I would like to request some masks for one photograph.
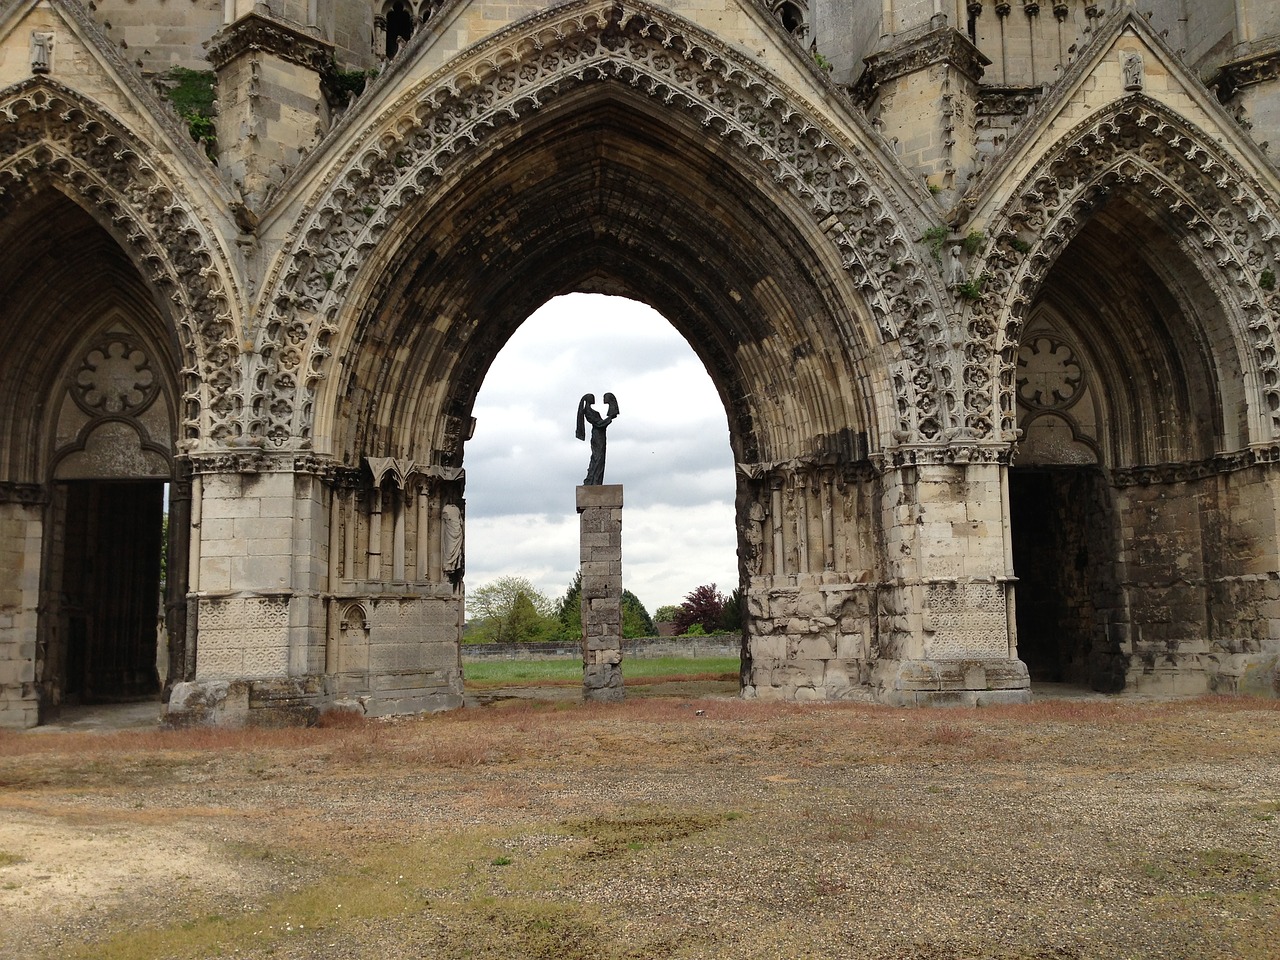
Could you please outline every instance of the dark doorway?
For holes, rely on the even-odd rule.
[[[101,703],[157,696],[160,688],[156,662],[161,610],[161,558],[164,551],[164,483],[160,481],[78,481],[66,483],[65,544],[62,594],[65,612],[66,652],[62,702]]]
[[[1110,492],[1102,472],[1096,467],[1011,468],[1010,472],[1010,516],[1016,589],[1016,620],[1019,657],[1027,665],[1032,681],[1086,685],[1098,691],[1115,692],[1124,687],[1124,664],[1115,635],[1122,616],[1116,561],[1116,534]]]

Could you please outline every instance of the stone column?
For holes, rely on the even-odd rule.
[[[38,721],[38,700],[36,680],[37,634],[42,552],[44,548],[44,496],[39,486],[22,484],[0,484],[0,568],[6,572],[0,583],[0,728],[23,728],[35,726]]]
[[[219,169],[239,190],[247,206],[256,209],[296,166],[317,140],[327,120],[327,107],[320,80],[333,58],[334,47],[298,24],[290,24],[270,14],[264,3],[245,10],[240,2],[232,12],[239,17],[222,28],[206,45],[208,59],[217,74],[218,113],[216,119]]]
[[[882,481],[885,568],[878,599],[878,658],[870,677],[877,700],[901,705],[952,704],[978,705],[1027,701],[1029,694],[1028,670],[1016,658],[1009,603],[1013,581],[1006,544],[1007,492],[1000,450],[919,449],[906,451],[903,463],[884,470]]]
[[[248,453],[191,458],[198,483],[193,483],[190,593],[196,646],[193,678],[174,686],[167,715],[170,724],[304,721],[313,718],[323,695],[326,624],[324,593],[328,587],[328,492],[322,478],[328,465],[292,456]]]
[[[582,641],[584,667],[583,696],[585,700],[616,702],[623,700],[621,599],[622,593],[622,554],[621,547],[623,488],[621,484],[581,486],[576,487],[576,502],[580,520],[581,599]]]

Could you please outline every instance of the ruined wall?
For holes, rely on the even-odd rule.
[[[874,638],[877,555],[874,524],[878,498],[875,476],[866,468],[777,468],[744,483],[742,494],[747,520],[742,531],[740,552],[745,570],[747,609],[751,622],[743,664],[745,695],[763,698],[829,699],[866,696]]]

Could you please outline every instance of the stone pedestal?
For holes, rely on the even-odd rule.
[[[621,547],[623,486],[615,484],[576,487],[576,503],[580,520],[581,601],[582,641],[584,669],[583,700],[614,702],[624,699],[622,668],[622,628],[621,607],[622,585],[622,554]]]

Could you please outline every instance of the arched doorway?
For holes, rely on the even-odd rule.
[[[1216,454],[1247,443],[1241,365],[1223,307],[1206,277],[1208,272],[1161,211],[1133,192],[1103,193],[1092,217],[1056,261],[1029,313],[1017,356],[1016,398],[1020,440],[1010,478],[1010,507],[1020,655],[1034,680],[1071,683],[1111,692],[1131,686],[1147,689],[1203,690],[1205,660],[1215,642],[1214,579],[1222,574],[1209,543],[1220,491],[1207,465]]]
[[[874,495],[867,440],[886,415],[875,407],[888,387],[865,362],[875,335],[836,250],[789,195],[764,184],[731,157],[711,152],[701,134],[683,128],[692,119],[613,85],[569,92],[515,130],[499,134],[452,172],[446,191],[400,215],[393,239],[362,266],[331,347],[339,362],[318,406],[315,443],[348,463],[353,494],[340,502],[339,591],[367,592],[361,564],[398,583],[398,573],[413,574],[412,546],[419,537],[424,551],[442,551],[435,538],[446,508],[466,517],[464,444],[472,432],[475,396],[497,352],[535,307],[562,292],[613,293],[645,302],[660,312],[685,337],[716,386],[737,468],[739,581],[758,597],[753,624],[774,636],[744,660],[744,684],[761,695],[790,696],[798,684],[844,691],[865,682],[875,611]],[[427,555],[418,605],[442,604],[431,616],[456,623],[461,611],[461,578],[449,582],[451,598]],[[445,680],[444,648],[431,660],[444,706],[461,692]],[[361,657],[351,689],[377,682]],[[804,620],[803,650],[786,635]],[[401,483],[410,468],[430,482]],[[385,562],[388,539],[392,554],[407,563]]]
[[[723,406],[697,356],[663,317],[635,300],[594,294],[571,294],[548,301],[523,323],[491,365],[475,405],[476,429],[466,448],[468,506],[468,590],[503,576],[525,577],[552,602],[563,596],[579,567],[579,532],[572,488],[583,480],[589,450],[573,438],[573,409],[582,392],[616,391],[623,414],[609,430],[606,482],[626,485],[623,583],[651,615],[659,606],[679,603],[694,587],[713,582],[726,595],[738,587],[734,514],[734,471]]]
[[[23,243],[6,243],[0,273],[5,309],[3,393],[5,446],[1,451],[5,479],[34,489],[39,513],[33,516],[40,544],[37,615],[31,625],[29,680],[42,722],[56,715],[64,704],[155,698],[186,669],[185,622],[188,494],[177,473],[175,439],[178,430],[177,343],[153,292],[112,236],[90,215],[56,191],[49,189],[30,198],[15,229],[26,237]],[[166,508],[173,521],[166,531]]]

